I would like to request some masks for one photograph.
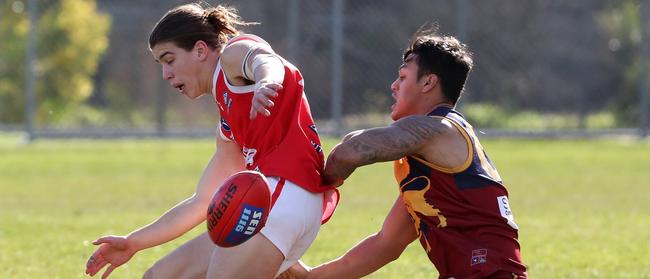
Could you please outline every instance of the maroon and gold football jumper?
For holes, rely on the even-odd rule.
[[[432,263],[436,266],[441,278],[492,278],[504,273],[506,278],[526,278],[526,268],[522,261],[518,239],[518,229],[508,203],[508,193],[496,169],[476,137],[471,126],[460,113],[448,107],[439,107],[429,113],[430,117],[447,119],[461,132],[468,144],[468,157],[462,166],[452,169],[437,166],[418,157],[408,156],[395,161],[395,175],[400,187],[401,196],[411,216],[423,247]]]

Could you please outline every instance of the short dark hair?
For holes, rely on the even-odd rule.
[[[208,7],[204,7],[197,3],[179,6],[167,12],[156,24],[149,36],[149,47],[152,48],[159,43],[172,42],[179,47],[188,51],[193,49],[194,45],[198,40],[202,40],[208,44],[211,48],[217,48],[226,43],[229,37],[235,35],[239,34],[238,26],[243,26],[250,25],[255,23],[244,22],[239,16],[236,9],[224,6]]]
[[[405,51],[403,55],[403,61],[408,63],[407,59],[415,59],[418,66],[418,80],[423,76],[429,74],[433,74],[437,75],[441,85],[441,89],[444,96],[455,105],[459,99],[463,90],[466,79],[473,65],[472,56],[467,47],[454,37],[450,36],[438,36],[435,31],[427,30],[417,32],[409,47]]]

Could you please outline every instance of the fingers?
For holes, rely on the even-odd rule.
[[[86,274],[93,276],[99,271],[106,265],[108,264],[108,263],[99,252],[95,252],[89,259],[86,265]]]
[[[278,95],[278,91],[282,89],[282,86],[277,84],[265,84],[259,88],[255,91],[255,95],[263,95],[267,97],[277,97]]]
[[[123,237],[117,236],[103,236],[105,237],[101,237],[93,242],[94,245],[98,245],[105,244],[118,249],[126,249],[128,245],[128,244],[127,240]]]
[[[265,84],[267,88],[269,88],[277,92],[278,91],[282,89],[284,87],[280,84],[278,83],[267,83],[269,84]]]
[[[87,275],[92,276],[96,275],[101,269],[109,263],[107,262],[102,262],[102,263],[96,266],[93,266],[89,268],[87,268],[86,273]]]
[[[93,267],[97,264],[99,260],[98,256],[98,252],[94,252],[89,258],[86,264],[86,270],[88,274],[88,270]]]
[[[252,101],[252,105],[255,105],[263,107],[269,107],[269,108],[274,106],[274,102],[268,98],[269,97],[262,95],[258,95],[260,96],[255,96]]]
[[[249,115],[251,120],[252,119],[256,118],[258,113],[260,113],[265,116],[267,117],[270,116],[270,112],[269,110],[264,108],[265,107],[259,107],[257,108],[254,106],[251,107],[250,115]]]
[[[270,112],[268,108],[271,108],[276,104],[270,99],[279,96],[277,91],[283,89],[282,85],[273,83],[265,83],[259,88],[255,92],[252,100],[250,114],[250,119],[254,119],[257,115],[259,113],[265,116],[270,116]]]
[[[297,277],[305,278],[311,270],[312,268],[300,260],[298,262],[291,267],[289,268],[296,274],[296,278]]]
[[[99,245],[103,243],[111,243],[115,241],[115,237],[113,236],[103,236],[92,242],[93,245]]]
[[[308,269],[309,267],[305,265],[300,261],[296,263],[277,277],[276,279],[298,279],[307,278],[309,272]]]
[[[108,277],[113,271],[116,267],[117,266],[111,265],[110,265],[103,274],[102,277],[102,279],[104,279],[108,278]]]

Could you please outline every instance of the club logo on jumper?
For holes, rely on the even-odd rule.
[[[265,211],[263,208],[259,208],[248,204],[243,204],[242,211],[238,218],[238,221],[236,226],[225,239],[229,242],[234,243],[238,243],[242,240],[250,238],[254,234],[264,215]]]
[[[322,153],[322,146],[319,144],[313,141],[310,141],[312,146],[313,146],[313,147],[318,153]]]
[[[220,123],[224,136],[228,138],[229,139],[234,141],[234,136],[232,132],[230,127],[225,118],[222,117],[220,120]]]
[[[223,99],[224,105],[226,106],[226,110],[229,114],[232,103],[232,98],[231,100],[228,96],[228,92],[226,91],[224,91],[223,95]]]
[[[207,222],[208,222],[208,230],[211,231],[220,221],[231,202],[232,199],[237,190],[237,186],[234,184],[230,184],[227,188],[225,187],[220,188],[218,192],[225,191],[226,192],[222,199],[217,203],[212,203],[208,209],[209,214]]]
[[[254,148],[250,148],[245,146],[242,149],[243,154],[244,154],[246,166],[253,166],[254,164],[255,156],[257,152],[258,151]]]
[[[221,118],[220,123],[221,121],[221,125],[224,131],[229,132],[231,131],[231,129],[226,120],[224,119],[226,118]]]
[[[478,264],[482,264],[487,262],[487,249],[477,249],[472,251],[471,266]]]
[[[516,230],[518,230],[518,226],[515,222],[514,220],[514,216],[509,205],[509,202],[507,196],[498,196],[497,199],[498,204],[501,216],[506,219],[509,226]]]
[[[311,124],[310,126],[309,124],[309,128],[315,133],[318,134],[317,128],[316,128],[315,124]]]

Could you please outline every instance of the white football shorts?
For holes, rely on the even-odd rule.
[[[321,227],[321,222],[323,202],[323,193],[312,193],[286,179],[280,194],[272,208],[265,225],[260,232],[280,250],[285,257],[284,261],[281,265],[278,274],[282,273],[298,261],[305,253],[315,239]],[[273,194],[279,181],[278,177],[267,177],[270,187],[270,193]]]

